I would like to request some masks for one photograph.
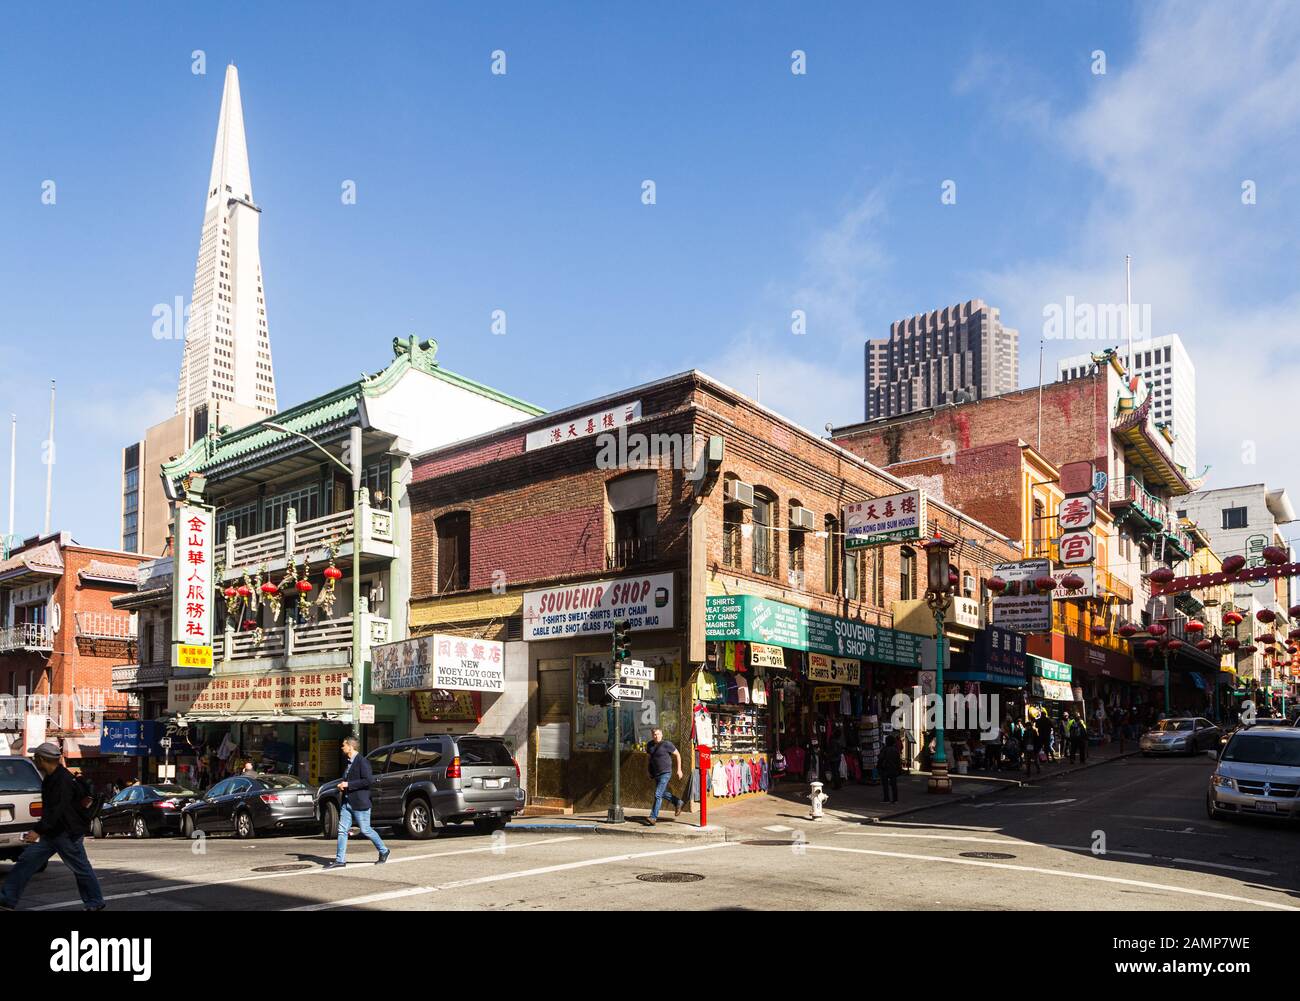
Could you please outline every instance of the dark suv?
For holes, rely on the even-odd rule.
[[[400,827],[408,837],[422,839],[432,837],[439,828],[471,821],[479,831],[490,832],[503,828],[525,804],[519,769],[504,741],[498,737],[447,734],[405,739],[370,752],[367,757],[373,773],[371,825]],[[337,779],[322,785],[316,795],[316,812],[325,839],[336,838],[341,802]]]

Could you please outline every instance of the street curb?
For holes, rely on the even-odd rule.
[[[722,841],[727,840],[728,832],[727,828],[715,827],[706,831],[696,827],[685,828],[696,833],[681,833],[647,829],[637,822],[637,818],[633,818],[620,826],[599,822],[589,822],[534,824],[509,823],[505,831],[525,831],[537,833],[569,833],[576,832],[663,842],[690,843]]]

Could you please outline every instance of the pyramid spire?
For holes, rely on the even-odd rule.
[[[240,198],[252,202],[252,189],[237,67],[233,63],[227,66],[209,184],[209,200],[220,196]]]

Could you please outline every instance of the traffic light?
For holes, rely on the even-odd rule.
[[[614,623],[613,632],[613,661],[615,665],[621,664],[630,660],[630,638],[631,624],[629,620],[623,619]]]
[[[597,666],[593,666],[588,669],[587,684],[587,704],[594,706],[606,706],[612,703],[607,687],[604,682],[604,668]]]

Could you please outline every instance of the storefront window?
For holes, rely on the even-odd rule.
[[[655,669],[655,681],[647,686],[645,699],[639,703],[624,703],[619,706],[622,746],[629,749],[644,746],[655,726],[661,727],[669,740],[676,742],[683,740],[682,723],[680,649],[636,651],[635,657]],[[606,679],[612,676],[610,655],[579,655],[574,658],[576,699],[576,750],[609,750],[615,706],[591,706],[587,701],[587,682],[592,673],[601,671]]]

